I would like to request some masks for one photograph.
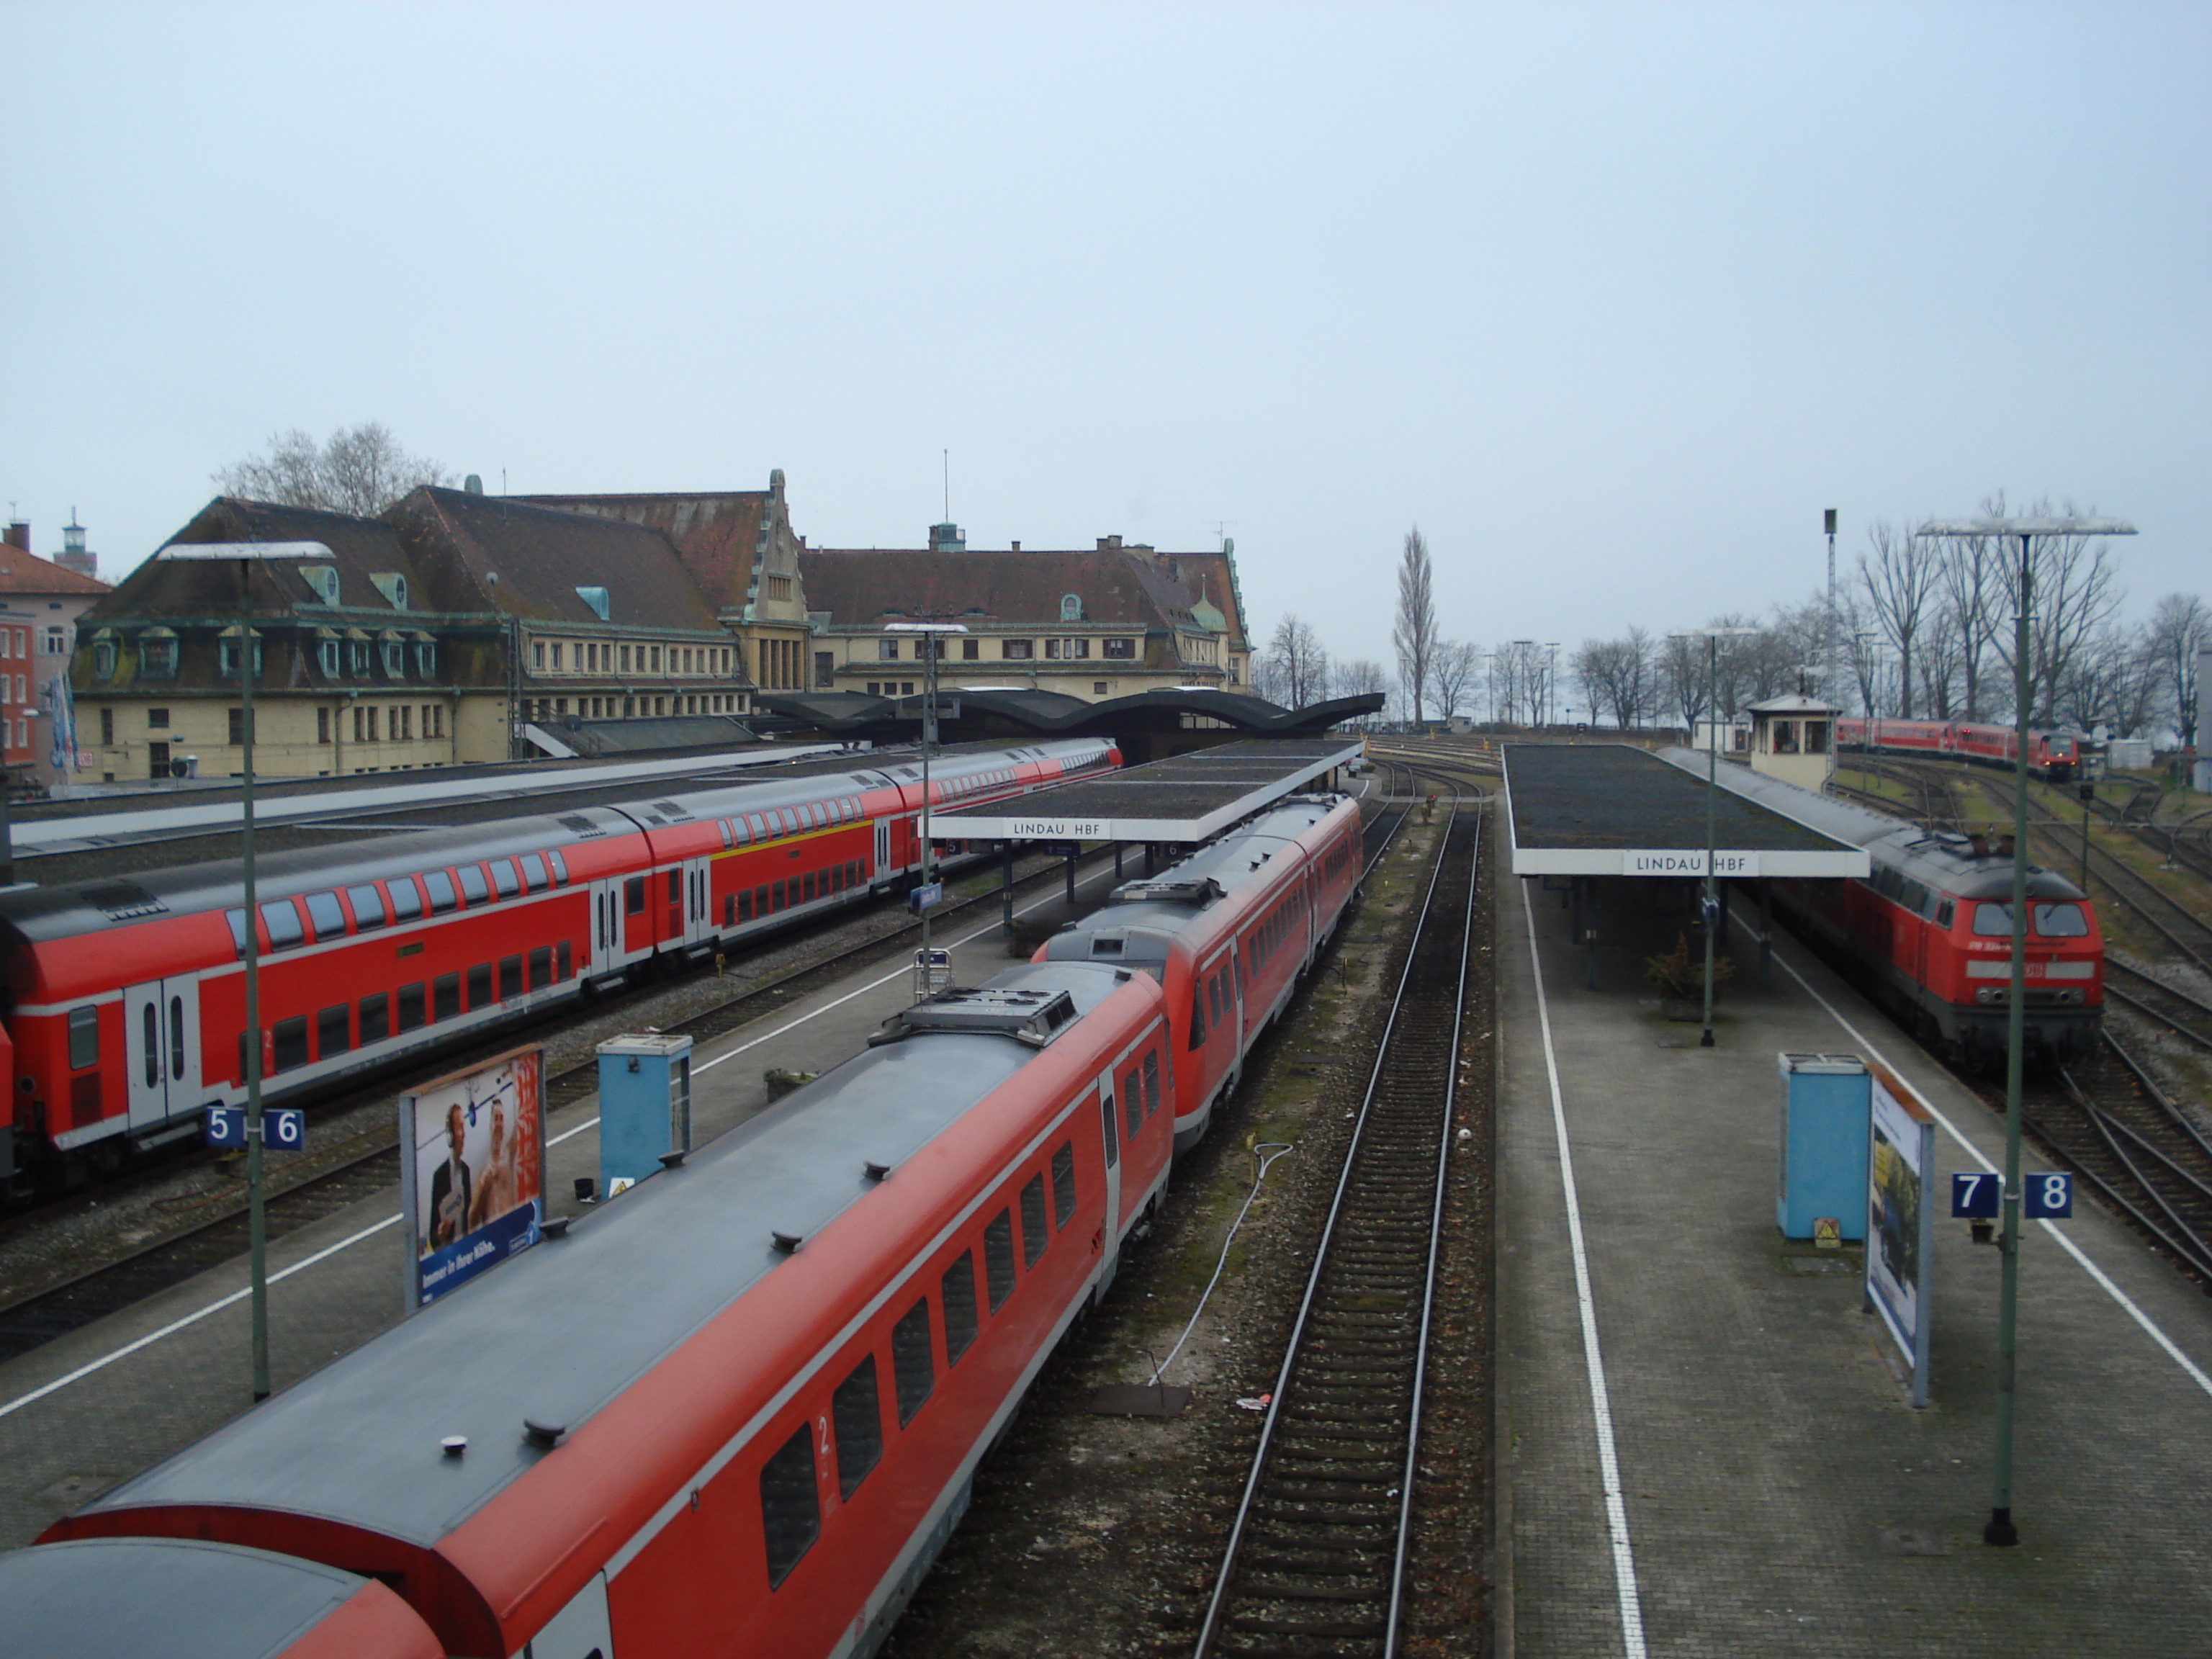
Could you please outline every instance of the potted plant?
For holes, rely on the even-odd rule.
[[[1705,989],[1705,965],[1702,948],[1693,953],[1685,932],[1679,934],[1676,945],[1671,951],[1646,958],[1646,980],[1660,991],[1663,1017],[1673,1021],[1694,1022],[1703,1018]],[[1717,955],[1712,964],[1711,990],[1716,1001],[1734,970],[1733,961],[1724,955]]]

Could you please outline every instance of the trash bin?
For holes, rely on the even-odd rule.
[[[664,1155],[690,1151],[690,1081],[692,1040],[689,1036],[624,1035],[599,1044],[600,1191],[611,1196],[617,1179],[640,1182],[660,1171]]]
[[[1778,1225],[1786,1238],[1814,1239],[1819,1218],[1834,1219],[1840,1240],[1863,1241],[1866,1236],[1870,1085],[1865,1065],[1856,1054],[1784,1054],[1778,1055],[1781,1080]]]

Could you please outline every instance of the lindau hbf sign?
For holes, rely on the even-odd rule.
[[[1703,878],[1706,873],[1706,853],[1704,848],[1629,850],[1623,854],[1623,874],[1637,876],[1678,876]],[[1761,874],[1761,854],[1755,850],[1722,850],[1713,853],[1713,873],[1717,877],[1753,878]]]

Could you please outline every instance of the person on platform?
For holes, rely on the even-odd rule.
[[[434,1251],[453,1243],[465,1229],[473,1194],[472,1174],[462,1156],[466,1127],[460,1105],[450,1106],[447,1116],[448,1160],[434,1172],[430,1192],[427,1248]]]
[[[467,1216],[467,1228],[471,1231],[514,1208],[517,1201],[516,1145],[507,1137],[502,1108],[496,1103],[491,1107],[490,1146],[483,1180],[477,1182]]]

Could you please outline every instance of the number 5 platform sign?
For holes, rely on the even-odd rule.
[[[407,1307],[410,1313],[541,1239],[546,1170],[540,1048],[520,1048],[402,1096],[398,1104],[404,1216],[410,1243],[404,1252]]]
[[[1934,1232],[1933,1153],[1934,1119],[1901,1080],[1883,1067],[1870,1062],[1869,1158],[1864,1294],[1896,1342],[1911,1372],[1911,1403],[1917,1408],[1927,1406],[1930,1318],[1929,1273]]]

